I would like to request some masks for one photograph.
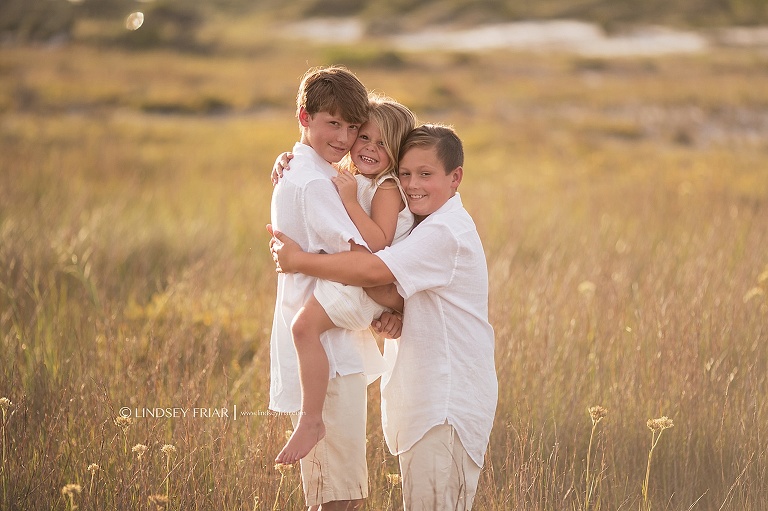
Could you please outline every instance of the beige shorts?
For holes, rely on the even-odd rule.
[[[383,312],[390,310],[371,299],[363,289],[359,287],[345,285],[335,282],[318,279],[315,286],[314,296],[322,306],[326,313],[334,324],[338,327],[354,331],[367,329],[373,320],[379,318]]]
[[[367,382],[363,373],[333,377],[329,382],[322,415],[326,429],[326,435],[300,463],[306,506],[316,506],[327,502],[363,499],[368,496],[368,475],[366,457]],[[295,428],[299,418],[298,414],[291,414],[292,423]]]
[[[471,510],[481,470],[469,456],[462,444],[458,434],[452,426],[446,423],[432,428],[409,450],[399,455],[399,460],[402,479],[404,509],[408,511],[457,510]]]

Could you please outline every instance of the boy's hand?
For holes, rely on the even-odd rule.
[[[394,312],[393,313],[383,312],[379,319],[373,321],[371,325],[377,333],[384,334],[387,338],[394,339],[400,338],[403,324],[401,314]]]
[[[357,202],[357,182],[353,174],[345,170],[341,170],[338,175],[333,177],[332,180],[338,191],[341,199],[344,204],[348,204],[352,201]]]
[[[279,179],[283,177],[283,173],[285,170],[289,170],[289,161],[293,158],[293,154],[290,152],[284,152],[279,155],[275,161],[272,171],[271,175],[271,179],[273,186],[276,185]]]
[[[272,228],[271,224],[267,224],[267,230],[272,236],[269,243],[270,251],[272,258],[276,265],[276,272],[281,273],[292,273],[296,272],[291,268],[292,257],[298,253],[303,252],[300,246],[290,238],[284,234]]]

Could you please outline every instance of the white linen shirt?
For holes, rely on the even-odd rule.
[[[314,253],[335,253],[350,250],[350,241],[363,246],[367,246],[345,209],[331,178],[337,171],[308,145],[295,143],[290,171],[285,173],[273,191],[271,206],[271,222],[274,228],[284,233],[298,243],[304,251]],[[300,410],[301,396],[297,357],[290,329],[293,319],[303,305],[312,295],[316,279],[302,274],[278,274],[276,302],[270,344],[270,410],[288,413]],[[383,370],[383,360],[369,331],[352,331],[335,328],[322,334],[321,341],[328,357],[330,377],[366,372],[370,373]],[[381,368],[366,366],[377,354]]]
[[[401,339],[385,341],[384,356],[393,369],[382,377],[382,423],[387,444],[394,455],[407,451],[433,427],[447,422],[455,428],[466,450],[476,464],[482,468],[496,409],[498,390],[494,359],[494,331],[488,320],[488,275],[484,251],[474,223],[457,194],[415,227],[409,236],[397,244],[376,253],[395,276],[398,291],[405,299],[405,312]]]

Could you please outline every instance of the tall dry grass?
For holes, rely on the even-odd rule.
[[[542,55],[404,55],[397,69],[364,65],[376,50],[277,46],[264,41],[252,48],[208,56],[126,52],[84,47],[4,49],[0,57],[0,307],[0,398],[4,396],[0,509],[300,509],[299,474],[274,470],[273,461],[290,421],[268,414],[269,340],[275,281],[265,245],[271,187],[266,174],[274,157],[297,138],[291,103],[299,76],[310,65],[352,60],[365,84],[411,105],[422,120],[454,123],[465,141],[468,159],[461,193],[484,238],[491,280],[491,319],[496,331],[500,400],[475,508],[483,510],[768,509],[764,485],[768,477],[767,340],[768,293],[768,129],[768,63],[762,54],[725,51],[702,57],[604,61]],[[382,444],[376,387],[369,389],[369,509],[401,509],[396,463]],[[188,408],[188,417],[118,419],[123,408]],[[663,416],[675,422],[649,455],[647,420]],[[194,407],[227,411],[228,417],[191,417]],[[591,410],[598,405],[606,413],[597,424]]]

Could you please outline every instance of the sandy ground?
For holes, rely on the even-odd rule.
[[[440,49],[468,51],[480,51],[492,49],[503,49],[537,51],[558,51],[575,53],[587,56],[602,56],[609,57],[655,55],[702,52],[715,45],[759,47],[768,49],[768,27],[745,28],[741,27],[726,28],[705,32],[682,31],[658,26],[639,27],[619,34],[606,34],[597,24],[570,20],[553,20],[549,21],[532,21],[486,25],[467,29],[431,28],[415,33],[403,33],[386,39],[396,48],[407,51],[426,51]],[[357,19],[343,19],[312,19],[292,25],[285,32],[293,36],[321,42],[354,43],[366,38],[364,27]]]

